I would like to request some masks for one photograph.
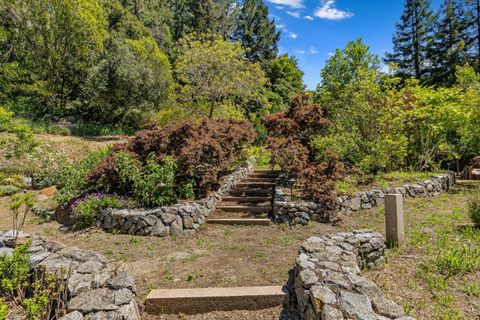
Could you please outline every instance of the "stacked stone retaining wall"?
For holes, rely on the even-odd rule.
[[[213,194],[205,198],[184,204],[177,204],[173,206],[148,209],[143,208],[135,209],[106,209],[97,215],[97,225],[108,232],[116,231],[122,233],[127,234],[144,236],[149,235],[163,237],[169,236],[194,235],[210,214],[215,211],[218,204],[222,201],[222,197],[226,195],[238,182],[253,172],[253,163],[253,159],[229,175],[222,179],[221,187]]]
[[[302,245],[296,261],[294,277],[294,303],[300,314],[301,320],[329,320],[356,319],[387,320],[391,319],[402,320],[414,320],[414,318],[406,317],[402,308],[390,300],[386,299],[375,283],[361,276],[361,268],[381,267],[384,263],[385,240],[381,234],[370,231],[354,231],[322,237],[311,237]]]
[[[36,236],[31,238],[31,244],[28,252],[31,267],[34,272],[47,272],[63,278],[66,284],[67,298],[66,304],[68,313],[59,320],[139,320],[140,316],[136,300],[135,285],[133,277],[124,263],[111,261],[101,254],[92,251],[82,250],[75,247],[67,247],[57,242],[51,241],[43,237]],[[10,255],[14,252],[10,244],[13,233],[11,232],[0,233],[0,254]],[[29,238],[29,235],[22,233],[21,238]]]
[[[437,196],[443,192],[447,192],[456,182],[454,173],[448,173],[437,175],[428,180],[414,184],[407,184],[397,187],[393,187],[367,191],[368,192],[358,192],[350,196],[342,196],[337,198],[336,201],[342,213],[348,215],[355,211],[363,210],[382,205],[384,204],[385,195],[391,193],[401,194],[407,198],[414,198],[428,196],[432,197]],[[287,222],[293,224],[308,224],[310,221],[327,222],[329,218],[322,203],[308,202],[298,202],[292,201],[283,188],[279,180],[277,184],[274,200],[274,218],[276,222],[283,223]]]

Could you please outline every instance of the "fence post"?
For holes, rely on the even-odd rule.
[[[403,202],[403,196],[400,194],[387,194],[385,197],[385,215],[386,229],[387,245],[390,247],[403,246],[404,242],[404,225]]]

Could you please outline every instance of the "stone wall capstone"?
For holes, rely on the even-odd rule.
[[[340,233],[329,236],[309,238],[301,247],[296,262],[293,285],[295,298],[293,302],[298,310],[302,320],[332,320],[351,319],[374,320],[414,320],[414,318],[405,316],[403,309],[392,301],[385,298],[376,284],[361,276],[361,268],[367,268],[378,267],[384,264],[385,241],[381,234],[370,231],[361,230],[350,232]]]
[[[43,271],[62,277],[65,281],[68,297],[66,303],[68,313],[59,320],[140,320],[140,315],[136,300],[135,285],[134,279],[124,262],[115,262],[96,252],[84,250],[74,247],[67,247],[60,243],[51,241],[44,237],[32,236],[28,252],[32,272]],[[10,231],[0,234],[0,254],[12,255],[13,249],[10,244],[14,232]],[[29,234],[21,233],[20,238],[30,238]]]
[[[241,180],[253,172],[253,166],[254,158],[249,161],[247,161],[244,166],[238,168],[232,173],[224,177],[221,182],[221,187],[211,195],[205,198],[184,204],[177,204],[173,206],[164,207],[160,207],[149,209],[142,208],[134,209],[105,209],[97,215],[97,226],[102,228],[108,232],[117,231],[126,234],[144,236],[148,235],[155,236],[164,237],[168,236],[195,235],[198,229],[206,220],[209,215],[216,210],[217,205],[221,202],[223,197]]]
[[[350,196],[340,196],[336,200],[341,212],[346,215],[350,215],[354,211],[369,209],[384,204],[385,195],[391,193],[401,194],[406,198],[414,198],[428,196],[435,197],[443,192],[447,192],[456,182],[455,174],[450,172],[445,174],[437,175],[428,180],[414,184],[406,184],[399,187],[394,187],[372,190],[365,192],[358,192]],[[328,222],[328,217],[322,204],[313,202],[298,202],[290,201],[281,185],[281,180],[279,179],[275,190],[274,203],[274,218],[276,222],[282,223],[301,224],[305,225],[311,221]]]

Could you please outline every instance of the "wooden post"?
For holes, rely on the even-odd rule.
[[[403,204],[403,196],[400,194],[387,194],[385,197],[385,214],[386,228],[387,244],[389,247],[402,246],[404,242],[404,227]]]

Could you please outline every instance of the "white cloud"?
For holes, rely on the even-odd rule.
[[[304,50],[296,50],[296,54],[297,53],[301,55],[303,55],[307,52]]]
[[[300,12],[298,11],[286,11],[288,12],[285,12],[291,16],[295,17],[296,18],[300,18]]]
[[[282,31],[286,31],[286,25],[282,23],[280,24],[276,24],[276,28]]]
[[[288,32],[288,36],[292,39],[296,39],[298,36],[299,35],[293,32]]]
[[[304,19],[310,20],[310,21],[315,19],[311,16],[309,15],[305,16],[304,15]]]
[[[303,3],[303,0],[266,0],[272,3],[284,6],[286,6],[297,9],[300,9],[305,7]]]
[[[315,16],[321,19],[332,20],[342,20],[347,19],[353,17],[354,14],[352,12],[340,10],[336,8],[335,7],[335,1],[337,0],[322,0],[322,5],[315,10],[314,15]]]
[[[330,56],[330,57],[334,55],[334,53],[332,52],[328,52],[328,56]]]
[[[309,50],[309,54],[313,55],[319,53],[319,51],[312,46],[310,46]]]

